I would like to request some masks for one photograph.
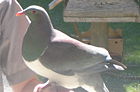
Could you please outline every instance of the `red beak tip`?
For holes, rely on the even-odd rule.
[[[24,14],[25,13],[18,13],[20,12],[16,13],[16,16],[20,16]]]

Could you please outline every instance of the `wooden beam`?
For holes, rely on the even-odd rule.
[[[69,22],[136,22],[137,18],[140,14],[139,13],[139,8],[135,1],[134,0],[87,0],[69,0],[67,6],[64,11],[64,21]],[[103,1],[105,1],[104,3]]]
[[[107,49],[108,47],[108,27],[107,23],[93,23],[92,25],[91,23],[91,28],[89,29],[91,32],[92,33],[91,37],[92,41],[91,39],[91,44],[96,46],[103,47]]]
[[[139,20],[137,19],[135,18],[137,17],[125,17],[111,18],[93,18],[83,17],[85,18],[81,17],[72,17],[68,16],[70,17],[64,17],[64,21],[67,22],[137,22],[135,21],[140,22],[140,18]]]

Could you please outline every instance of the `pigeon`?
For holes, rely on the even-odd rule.
[[[49,83],[55,83],[66,88],[71,90],[75,88],[81,87],[87,91],[88,92],[95,92],[93,87],[94,83],[94,82],[91,76],[95,76],[99,74],[101,72],[109,70],[125,70],[127,67],[122,63],[111,58],[110,54],[109,53],[105,48],[93,46],[93,45],[86,44],[77,40],[58,30],[53,27],[51,20],[46,10],[43,8],[39,6],[35,5],[31,5],[25,9],[16,13],[16,16],[27,15],[31,21],[31,22],[23,39],[22,49],[22,53],[23,59],[26,65],[32,70],[36,73],[40,75],[49,79],[46,83],[37,85],[37,87],[35,87],[34,92],[40,92],[39,89],[49,85]],[[109,92],[107,91],[101,91],[104,92]]]
[[[64,0],[54,0],[50,3],[49,4],[49,8],[50,10],[54,8],[56,6]]]

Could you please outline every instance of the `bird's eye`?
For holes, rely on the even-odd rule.
[[[33,14],[37,13],[35,12],[37,11],[32,11]]]

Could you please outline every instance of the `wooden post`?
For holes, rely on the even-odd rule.
[[[79,40],[82,41],[81,34],[81,33],[78,29],[78,25],[75,23],[73,23],[74,31],[78,37]]]
[[[91,26],[91,28],[89,29],[91,32],[92,33],[91,38],[91,44],[96,46],[103,47],[107,49],[109,48],[107,48],[108,46],[108,27],[107,23],[92,23]]]

